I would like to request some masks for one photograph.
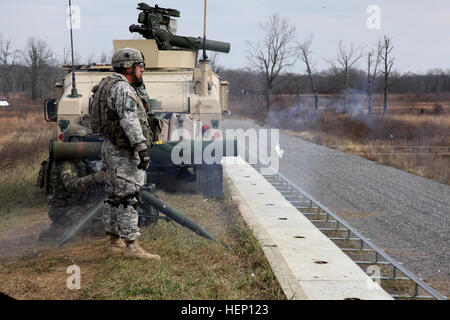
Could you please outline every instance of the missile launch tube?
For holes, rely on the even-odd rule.
[[[210,144],[215,143],[212,147],[216,147],[218,152],[222,151],[222,156],[237,156],[237,140],[184,140],[182,141],[176,141],[166,142],[162,144],[156,144],[148,147],[148,151],[152,164],[165,163],[172,163],[172,152],[178,152],[181,158],[185,151],[189,153],[190,163],[184,164],[204,164],[203,152]],[[49,153],[51,158],[56,161],[60,161],[78,159],[101,159],[101,148],[102,142],[59,142],[51,141],[49,147]],[[199,161],[198,152],[201,151],[201,158]]]
[[[182,226],[187,228],[201,236],[207,239],[215,241],[215,238],[207,232],[204,228],[197,224],[189,218],[180,213],[178,210],[169,206],[154,195],[146,191],[141,190],[140,195],[150,203],[154,207],[159,211],[166,215],[169,218],[173,220]]]

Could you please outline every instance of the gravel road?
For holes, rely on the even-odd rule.
[[[347,221],[361,233],[397,260],[403,262],[404,266],[423,278],[442,294],[448,295],[450,291],[450,273],[449,269],[450,255],[449,247],[450,223],[450,186],[417,176],[395,168],[378,164],[362,158],[308,142],[299,138],[280,133],[280,147],[284,152],[280,164],[280,172],[301,188]],[[223,129],[250,128],[260,128],[252,120],[227,119],[223,123]]]

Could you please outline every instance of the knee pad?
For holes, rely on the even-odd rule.
[[[137,198],[138,200],[139,193],[135,192],[122,197],[112,196],[108,196],[108,198],[104,201],[107,203],[115,207],[119,207],[122,204],[125,209],[126,207],[131,206],[135,209],[137,208],[138,202]]]

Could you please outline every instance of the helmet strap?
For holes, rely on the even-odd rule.
[[[126,70],[129,68],[123,68],[123,73],[126,74],[135,74],[136,70],[135,66],[133,66],[133,70],[131,71]]]

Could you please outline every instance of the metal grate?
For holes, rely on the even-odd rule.
[[[263,174],[266,180],[273,186],[293,205],[304,215],[323,233],[331,240],[374,280],[379,280],[382,288],[396,299],[430,299],[445,300],[448,298],[441,295],[413,273],[405,268],[402,264],[394,259],[352,227],[348,223],[303,190],[298,187],[282,174],[274,171],[271,167],[263,164],[252,165],[259,173],[263,167],[265,172],[269,172],[266,170],[272,170],[274,174]],[[380,271],[380,276],[374,277],[369,271],[368,266],[378,266]]]

